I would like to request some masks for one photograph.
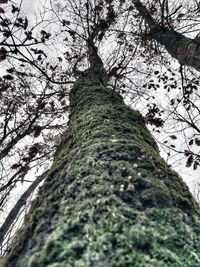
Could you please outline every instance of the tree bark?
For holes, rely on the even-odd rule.
[[[102,69],[100,77],[98,68],[89,68],[76,81],[70,94],[71,111],[69,125],[62,138],[62,142],[56,153],[49,175],[39,191],[38,196],[33,203],[29,214],[25,219],[24,225],[11,246],[10,252],[4,260],[3,267],[127,267],[170,267],[200,267],[200,237],[199,210],[186,185],[178,175],[170,169],[160,156],[157,145],[146,127],[142,116],[136,111],[125,105],[121,96],[102,84]]]
[[[154,20],[146,6],[142,4],[140,0],[133,0],[133,2],[141,17],[144,18],[150,28],[151,36],[154,39],[159,43],[165,47],[165,48],[171,56],[178,60],[178,61],[181,65],[185,65],[190,66],[194,68],[198,71],[200,71],[200,42],[195,39],[191,39],[176,31],[160,25]]]

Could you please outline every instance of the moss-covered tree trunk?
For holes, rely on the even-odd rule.
[[[156,143],[147,129],[141,115],[124,104],[122,97],[103,85],[102,79],[106,72],[94,66],[90,69],[86,70],[76,82],[70,94],[71,111],[69,125],[63,136],[62,143],[56,153],[53,165],[47,178],[31,208],[23,227],[12,244],[10,252],[4,262],[3,267],[168,267],[200,267],[200,235],[199,212],[196,204],[181,178],[167,166],[160,156]]]
[[[187,37],[180,33],[168,28],[164,26],[159,25],[154,19],[149,11],[146,7],[140,0],[132,0],[141,17],[145,19],[150,28],[151,38],[155,39],[159,43],[165,47],[165,48],[171,56],[178,60],[180,64],[190,66],[194,68],[200,72],[200,38],[196,39],[196,38],[192,39]]]

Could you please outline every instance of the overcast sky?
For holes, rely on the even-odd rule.
[[[28,14],[26,15],[32,15],[34,14],[34,10],[36,11],[38,10],[36,10],[40,2],[45,2],[45,0],[23,0],[22,5],[22,10]],[[15,2],[16,4],[20,2],[20,0],[15,0]]]

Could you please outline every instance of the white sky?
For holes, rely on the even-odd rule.
[[[22,11],[26,13],[29,19],[31,15],[32,16],[33,16],[35,11],[37,11],[37,9],[40,3],[43,3],[47,1],[45,0],[23,0],[22,3]],[[15,1],[16,5],[22,1],[20,0],[15,0],[14,3]]]

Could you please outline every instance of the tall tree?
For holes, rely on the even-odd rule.
[[[200,262],[199,215],[199,209],[181,178],[169,168],[159,155],[158,147],[146,127],[142,116],[125,105],[121,96],[107,87],[108,75],[92,41],[88,39],[87,44],[90,67],[81,73],[70,93],[70,104],[71,108],[69,126],[62,138],[62,142],[55,155],[53,164],[46,180],[33,204],[22,228],[13,243],[11,249],[2,266],[8,267],[83,266],[141,266],[185,266],[198,267]]]
[[[57,114],[70,110],[70,118],[67,130],[63,133],[62,140],[54,157],[54,161],[47,178],[32,206],[21,230],[14,240],[2,266],[60,266],[169,266],[199,266],[199,209],[185,184],[177,174],[172,171],[159,155],[158,147],[146,127],[144,122],[162,125],[162,120],[153,116],[158,113],[156,105],[150,106],[145,120],[138,112],[126,106],[120,93],[124,92],[124,87],[132,85],[138,81],[129,75],[138,70],[134,66],[134,56],[143,54],[143,48],[139,46],[138,35],[135,39],[125,32],[129,26],[128,21],[133,9],[129,2],[119,1],[70,1],[63,7],[56,3],[51,6],[57,19],[55,24],[62,27],[61,37],[65,37],[63,41],[66,45],[66,50],[61,56],[69,63],[64,71],[59,64],[63,59],[59,57],[52,65],[47,59],[48,42],[52,38],[56,47],[56,39],[42,29],[36,39],[33,28],[29,31],[27,18],[20,17],[18,12],[14,23],[4,18],[1,24],[4,30],[4,37],[1,52],[3,58],[12,57],[22,63],[22,71],[14,66],[2,80],[2,83],[9,80],[9,95],[6,90],[5,95],[11,102],[7,101],[5,116],[10,124],[4,123],[5,138],[10,137],[18,142],[17,138],[32,135],[37,139],[47,129],[52,127],[50,118],[58,119]],[[13,92],[17,90],[10,87],[15,77],[26,84],[23,97],[17,103],[21,112],[21,102],[25,116],[24,123],[15,123],[14,130],[10,131],[11,111],[8,104],[13,102]],[[20,157],[20,164],[14,164],[13,169],[23,169],[22,178],[17,180],[23,181],[30,162],[40,156],[46,146],[37,142],[29,148],[25,156]],[[32,87],[26,86],[35,79],[41,81],[42,91],[33,92]],[[114,48],[111,54],[107,51],[100,57],[103,48],[113,41],[113,31],[116,38]],[[50,99],[59,95],[63,109],[55,109],[55,103]],[[69,108],[63,98],[68,95],[67,84],[74,83],[69,95]],[[16,176],[5,184],[6,188],[16,183]],[[67,11],[67,15],[62,16],[63,9]],[[5,153],[10,153],[12,146],[8,149]],[[70,76],[77,77],[75,82]],[[156,84],[148,82],[154,88]],[[25,68],[29,63],[32,68]],[[44,88],[44,77],[47,82]],[[17,205],[17,211],[22,207]],[[39,50],[38,45],[44,48]],[[16,13],[16,7],[12,7]]]

